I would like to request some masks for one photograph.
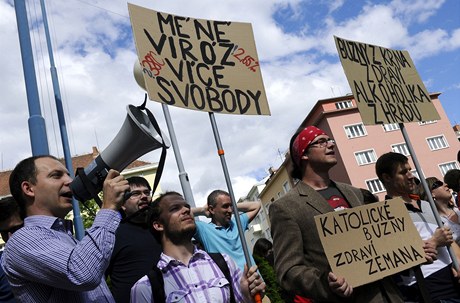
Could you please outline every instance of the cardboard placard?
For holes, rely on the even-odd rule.
[[[343,277],[354,287],[366,284],[375,281],[425,262],[425,254],[423,248],[423,242],[411,219],[402,199],[397,198],[385,201],[316,216],[315,220],[318,232],[325,252],[333,272]]]
[[[270,115],[268,104],[263,83],[256,49],[251,24],[247,23],[208,20],[185,17],[159,12],[134,5],[128,5],[139,61],[143,70],[147,91],[150,99],[170,105],[191,109],[209,112],[252,115]]]
[[[341,62],[364,124],[369,125],[428,121],[441,119],[431,101],[430,96],[423,83],[408,52],[399,50],[394,50],[378,46],[344,39],[334,36],[336,45]]]

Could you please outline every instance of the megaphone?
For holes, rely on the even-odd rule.
[[[106,149],[83,170],[81,175],[77,173],[77,175],[70,185],[75,198],[80,201],[86,201],[94,197],[94,193],[100,192],[103,186],[103,183],[110,169],[121,171],[133,161],[145,154],[159,148],[169,148],[170,144],[169,139],[160,129],[158,133],[149,117],[139,108],[132,105],[127,105],[127,116],[119,132]]]

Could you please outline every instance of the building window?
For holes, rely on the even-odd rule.
[[[384,131],[386,132],[393,131],[401,129],[400,128],[398,123],[394,123],[390,124],[383,124]]]
[[[377,158],[374,150],[365,150],[367,151],[363,151],[357,152],[355,153],[355,157],[358,163],[358,165],[364,165],[376,162]]]
[[[404,143],[400,143],[402,144],[396,144],[391,146],[393,152],[402,154],[406,156],[410,156],[410,154],[406,144]]]
[[[290,190],[290,186],[288,181],[284,182],[286,183],[283,183],[283,187],[284,193],[286,193]]]
[[[458,166],[457,162],[453,161],[455,162],[451,162],[440,164],[439,163],[439,167],[443,176],[447,173],[446,172],[452,169],[460,169]]]
[[[440,136],[433,137],[431,138],[427,138],[427,142],[431,150],[437,150],[445,148],[449,147],[448,146],[444,136],[442,135]]]
[[[385,189],[383,185],[379,179],[373,179],[371,180],[367,180],[366,183],[368,190],[372,192],[373,194],[383,192],[385,191]]]
[[[420,125],[420,126],[430,124],[432,124],[437,122],[437,120],[430,120],[428,121],[422,121],[417,123]]]
[[[366,136],[367,134],[366,130],[363,124],[361,123],[359,124],[345,126],[345,132],[348,138],[352,138]]]
[[[353,105],[352,101],[348,100],[346,101],[337,102],[335,103],[336,109],[342,109],[349,108],[353,107]]]

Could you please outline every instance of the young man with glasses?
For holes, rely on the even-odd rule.
[[[453,274],[451,266],[451,260],[445,246],[453,243],[453,238],[452,233],[448,227],[438,228],[437,222],[434,214],[431,209],[429,202],[422,200],[418,196],[413,194],[415,190],[415,177],[410,170],[412,170],[407,157],[398,153],[390,152],[384,154],[378,158],[375,166],[376,174],[385,187],[387,192],[386,199],[391,199],[397,197],[402,198],[413,222],[419,232],[421,237],[424,241],[424,246],[429,262],[421,266],[421,274],[417,277],[418,266],[394,276],[403,294],[406,301],[421,302],[425,302],[428,300],[445,303],[450,302],[460,302],[460,289],[457,278]],[[436,248],[431,254],[427,251]]]
[[[299,181],[295,187],[271,205],[270,210],[270,216],[276,272],[282,287],[288,291],[310,298],[315,302],[365,302],[369,303],[392,302],[403,302],[393,281],[389,278],[384,279],[355,288],[348,284],[344,278],[337,276],[332,272],[317,232],[314,217],[318,215],[364,204],[363,191],[350,185],[331,180],[328,171],[338,163],[335,154],[336,143],[324,131],[314,126],[308,126],[297,131],[291,139],[290,144],[290,153],[293,169],[290,175]]]
[[[135,282],[148,273],[151,268],[156,265],[160,257],[161,251],[160,245],[150,231],[150,229],[146,222],[146,209],[150,204],[152,200],[151,188],[148,182],[145,178],[138,176],[134,176],[127,179],[130,189],[125,195],[124,203],[122,205],[122,210],[125,218],[117,229],[114,249],[106,275],[110,277],[112,285],[111,291],[112,291],[115,301],[120,303],[129,302],[130,298],[130,291]]]

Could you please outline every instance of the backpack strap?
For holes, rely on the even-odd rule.
[[[219,268],[223,273],[225,277],[229,282],[230,292],[230,302],[232,303],[236,303],[235,299],[233,286],[232,283],[232,279],[228,265],[225,260],[221,253],[208,253],[208,254],[218,266]]]
[[[166,302],[166,298],[164,288],[164,284],[163,275],[160,269],[156,266],[154,266],[149,272],[147,275],[149,279],[151,286],[152,294],[152,298],[154,303],[164,303]]]

